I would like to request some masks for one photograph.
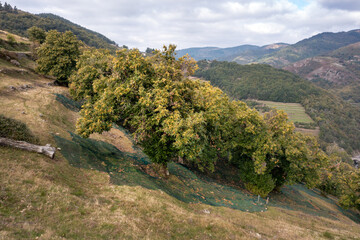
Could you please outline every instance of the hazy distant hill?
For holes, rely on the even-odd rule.
[[[353,31],[334,33],[322,33],[300,41],[294,44],[290,45],[282,43],[272,44],[261,47],[252,45],[245,45],[229,48],[218,48],[214,47],[210,48],[192,48],[180,50],[178,52],[178,56],[184,55],[187,53],[197,60],[208,59],[206,60],[234,61],[241,64],[256,63],[263,63],[278,67],[282,67],[295,62],[311,57],[327,54],[337,49],[360,41],[360,30],[351,30]]]
[[[201,60],[205,59],[210,60],[237,61],[236,62],[244,64],[252,62],[256,59],[270,53],[277,51],[281,48],[288,45],[283,43],[276,44],[268,45],[261,47],[253,45],[243,45],[235,47],[225,48],[210,47],[196,48],[191,48],[179,50],[177,52],[177,56],[180,57],[186,54],[188,54],[196,60]]]
[[[37,14],[37,15],[25,12],[18,10],[16,14],[15,12],[0,11],[0,29],[25,37],[27,37],[27,31],[30,27],[35,26],[39,27],[47,31],[54,29],[63,32],[69,30],[73,32],[78,38],[88,45],[93,47],[100,48],[116,49],[116,43],[108,38],[101,34],[87,29],[71,22],[61,17],[57,16],[53,14]]]
[[[301,41],[295,44],[283,48],[276,52],[265,56],[257,60],[257,62],[270,64],[270,65],[278,67],[284,66],[297,61],[307,58],[327,54],[335,50],[340,48],[360,41],[360,30],[351,30],[353,31],[334,33],[322,33]]]
[[[345,149],[350,153],[355,150],[360,150],[360,111],[355,107],[333,94],[316,86],[310,82],[301,78],[293,73],[283,70],[274,68],[268,65],[257,64],[245,65],[240,65],[234,62],[202,61],[198,61],[199,69],[195,75],[211,82],[214,86],[218,86],[230,96],[239,99],[252,99],[267,100],[281,102],[290,102],[301,103],[307,112],[320,128],[320,140],[324,143],[331,143],[335,142]]]
[[[360,103],[360,42],[337,49],[325,56],[309,58],[296,62],[283,68],[311,81],[322,88],[329,89],[336,94],[346,100],[350,100],[355,103]]]

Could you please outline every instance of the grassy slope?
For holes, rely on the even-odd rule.
[[[266,212],[258,213],[249,213],[222,207],[214,207],[202,204],[187,204],[169,196],[160,190],[150,190],[137,186],[133,187],[111,185],[107,174],[93,170],[79,169],[71,166],[58,151],[54,160],[41,155],[5,147],[0,147],[0,239],[89,239],[143,239],[256,239],[261,237],[271,239],[356,239],[360,238],[360,226],[339,213],[339,220],[317,217],[298,212],[272,207]],[[2,83],[0,90],[0,114],[25,122],[35,135],[39,137],[41,144],[55,143],[52,133],[69,139],[68,131],[74,131],[74,125],[78,115],[57,102],[53,93],[67,94],[68,88],[48,86],[50,80],[33,74],[8,75],[2,72],[0,76]],[[25,91],[10,91],[9,85],[20,85],[25,84],[35,86]],[[0,68],[4,69],[8,67],[0,63]],[[123,136],[119,141],[128,142]],[[211,213],[204,213],[205,208]],[[102,135],[95,138],[101,139]]]
[[[304,108],[301,104],[297,103],[284,103],[280,102],[264,101],[257,101],[268,106],[272,108],[276,108],[277,109],[282,110],[287,113],[289,120],[294,122],[309,123],[313,123],[314,121],[305,113],[305,109]]]
[[[280,102],[264,101],[256,101],[263,104],[271,108],[276,108],[274,109],[282,110],[287,113],[289,120],[293,122],[304,123],[314,123],[314,122],[310,117],[307,113],[306,115],[305,109],[301,104],[297,103],[284,103]],[[319,136],[319,132],[320,132],[319,128],[317,127],[313,129],[303,128],[298,128],[297,126],[296,131],[302,132],[301,133],[313,136]]]

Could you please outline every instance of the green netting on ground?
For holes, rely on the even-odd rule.
[[[330,196],[326,197],[322,196],[319,190],[315,189],[308,189],[305,185],[299,184],[294,185],[282,187],[281,192],[274,194],[270,194],[269,206],[280,207],[285,209],[299,211],[313,215],[331,218],[334,219],[338,219],[339,215],[342,214],[346,216],[356,222],[360,224],[360,216],[358,212],[342,209],[337,203],[337,199]]]
[[[56,100],[63,104],[65,107],[73,111],[80,111],[82,104],[81,102],[78,102],[71,99],[61,94],[59,94],[55,93],[54,95],[56,96]]]
[[[182,201],[189,203],[203,203],[215,206],[223,206],[251,212],[264,211],[266,208],[264,200],[257,201],[257,197],[250,195],[231,187],[221,185],[210,179],[198,176],[186,168],[178,164],[174,163],[169,164],[169,170],[171,177],[167,179],[153,177],[141,170],[140,166],[150,164],[149,160],[139,149],[134,153],[125,153],[120,151],[112,145],[104,142],[90,139],[84,139],[75,134],[71,133],[72,141],[62,138],[58,136],[54,136],[58,146],[61,150],[62,155],[68,160],[70,164],[76,167],[88,169],[95,169],[109,174],[112,183],[118,185],[141,186],[149,189],[160,190]]]
[[[113,184],[133,186],[141,186],[150,189],[157,190],[161,190],[174,197],[182,201],[189,203],[203,203],[215,206],[223,206],[245,211],[256,212],[266,210],[266,205],[263,199],[258,200],[256,196],[250,195],[241,190],[220,184],[208,177],[200,176],[183,166],[175,163],[169,164],[169,171],[172,176],[168,179],[162,179],[153,177],[141,170],[141,166],[150,164],[148,157],[134,144],[135,153],[130,153],[122,152],[112,145],[104,142],[90,139],[84,139],[75,134],[71,133],[72,140],[65,139],[58,136],[54,136],[58,146],[61,150],[62,155],[68,160],[70,164],[76,167],[96,170],[108,173]],[[320,195],[320,191],[307,189],[304,185],[298,184],[291,186],[284,186],[280,193],[270,194],[268,206],[278,207],[291,210],[299,211],[317,216],[321,216],[336,219],[342,214],[350,218],[356,222],[360,222],[360,217],[358,213],[345,210],[338,206],[335,198],[326,198]],[[73,104],[66,104],[72,101],[61,94],[57,99],[70,109]],[[125,133],[130,140],[131,138],[130,134],[124,129],[114,126]]]

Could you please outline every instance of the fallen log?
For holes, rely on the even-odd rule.
[[[12,139],[4,138],[0,137],[0,145],[13,147],[29,151],[40,153],[45,155],[51,158],[54,158],[55,153],[56,149],[55,147],[51,147],[49,143],[44,146],[37,145],[33,144],[23,141],[17,141]]]

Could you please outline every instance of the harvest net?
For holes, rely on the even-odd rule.
[[[170,177],[165,179],[151,176],[141,169],[150,163],[148,157],[142,153],[140,149],[135,148],[135,153],[122,152],[110,144],[104,142],[91,139],[84,139],[74,133],[70,133],[72,137],[71,141],[58,136],[54,136],[58,146],[61,150],[62,155],[68,160],[70,164],[76,167],[101,171],[109,174],[111,183],[119,185],[140,186],[150,189],[156,190],[160,190],[182,201],[189,203],[203,203],[215,206],[223,206],[251,212],[264,211],[266,208],[264,199],[259,199],[255,196],[245,193],[237,189],[219,184],[208,178],[199,176],[180,164],[171,163],[167,166],[170,173]]]
[[[109,174],[111,183],[118,185],[139,186],[154,190],[160,190],[178,199],[187,203],[202,203],[211,205],[228,207],[244,211],[255,212],[265,211],[269,206],[298,211],[314,215],[337,219],[340,214],[342,214],[357,222],[360,222],[360,215],[356,212],[345,210],[338,206],[335,198],[321,196],[319,191],[307,189],[304,185],[298,184],[291,186],[284,186],[280,193],[276,193],[270,194],[268,204],[266,204],[266,200],[250,194],[239,188],[228,186],[206,176],[198,174],[179,164],[175,163],[171,163],[167,166],[170,173],[170,178],[164,178],[154,177],[146,173],[143,169],[150,164],[149,158],[133,143],[134,153],[123,152],[114,146],[108,143],[91,139],[85,139],[71,132],[72,141],[57,136],[53,136],[61,149],[61,153],[74,167],[97,170]],[[71,100],[62,95],[56,98],[71,110],[79,110],[78,106],[74,103],[70,104]],[[131,134],[124,129],[114,126],[120,130],[131,140]],[[229,179],[229,176],[224,177],[224,179]]]

